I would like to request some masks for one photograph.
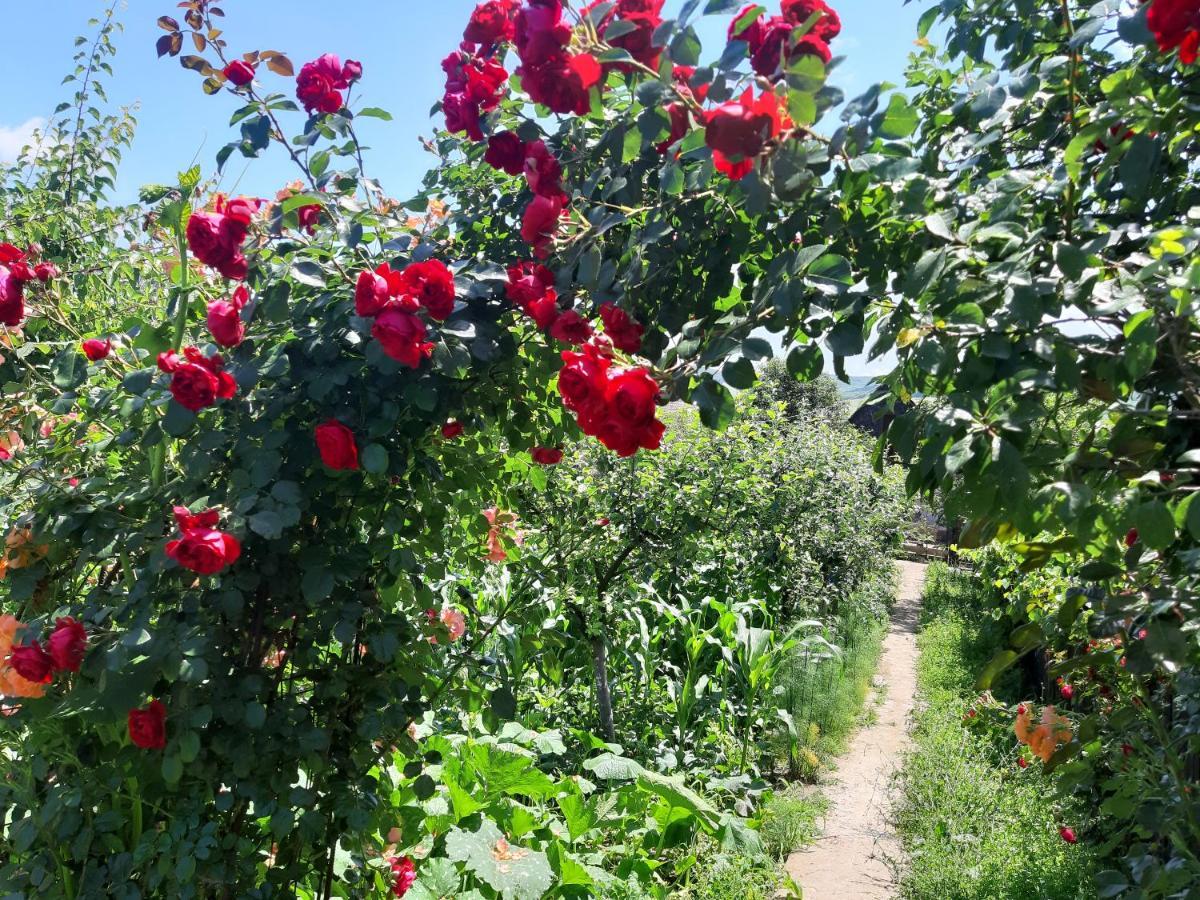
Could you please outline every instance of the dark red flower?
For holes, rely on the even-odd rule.
[[[1071,827],[1063,826],[1059,828],[1059,833],[1062,839],[1069,844],[1076,844],[1078,839],[1075,832]]]
[[[767,91],[755,98],[751,87],[736,101],[724,103],[706,115],[705,143],[713,150],[715,167],[734,180],[742,179],[753,167],[754,159],[762,152],[768,141],[779,136],[785,127],[790,126],[781,106],[781,98]]]
[[[506,131],[489,138],[487,151],[484,156],[484,161],[494,168],[514,176],[522,174],[525,166],[525,143],[515,132]]]
[[[389,284],[386,274],[391,271],[386,262],[374,271],[364,271],[358,276],[355,293],[355,308],[356,314],[362,317],[372,317],[377,315],[387,307],[389,298]]]
[[[631,456],[639,449],[658,449],[666,427],[656,419],[657,405],[660,388],[648,370],[639,367],[611,372],[607,380],[605,398],[607,414],[597,436],[605,446],[623,456]]]
[[[558,304],[558,297],[556,291],[549,290],[540,297],[524,306],[524,311],[532,318],[539,329],[544,330],[551,328],[561,313]]]
[[[82,351],[88,360],[94,362],[103,360],[110,355],[112,348],[112,343],[111,339],[106,339],[102,340],[93,338],[82,341],[81,346]]]
[[[194,412],[215,404],[217,399],[229,399],[236,394],[236,382],[224,369],[224,359],[218,354],[208,358],[195,347],[187,347],[182,360],[173,350],[159,356],[158,363],[160,370],[171,374],[170,390],[177,403]]]
[[[60,271],[54,263],[50,262],[41,262],[36,265],[34,269],[34,273],[37,279],[43,282],[46,282],[60,276]]]
[[[808,33],[827,43],[833,41],[840,33],[842,27],[840,17],[824,0],[782,0],[781,7],[783,15],[794,27],[802,26],[815,13],[819,12],[821,17]]]
[[[1139,541],[1139,534],[1137,528],[1128,531],[1124,539],[1124,542],[1127,547],[1132,547]]]
[[[644,330],[643,326],[635,321],[623,310],[610,302],[601,305],[599,312],[605,328],[605,332],[615,347],[628,353],[635,354],[640,352]]]
[[[1069,684],[1063,684],[1060,688],[1060,694],[1064,699],[1069,700],[1073,698],[1074,690],[1073,686]]]
[[[1180,61],[1188,65],[1195,64],[1200,56],[1200,4],[1195,0],[1152,0],[1146,19],[1148,28],[1153,34],[1160,50],[1166,52],[1177,48]]]
[[[429,314],[434,319],[440,321],[449,317],[453,311],[455,300],[455,287],[453,275],[447,266],[439,260],[431,259],[427,261],[409,264],[401,273],[401,294],[415,299]]]
[[[453,133],[466,132],[469,138],[476,141],[484,140],[480,118],[482,113],[494,109],[502,99],[508,76],[507,70],[494,60],[468,54],[462,51],[454,51],[442,61],[442,67],[447,76],[442,105],[446,120],[447,131]]]
[[[515,41],[518,54],[523,64],[531,66],[538,65],[555,55],[561,53],[571,41],[571,28],[563,20],[563,8],[561,0],[528,0],[517,14]]]
[[[345,68],[337,55],[325,54],[315,60],[304,64],[297,78],[297,97],[309,113],[318,112],[328,114],[336,113],[342,108],[344,101],[341,91],[349,87],[349,82],[361,76],[361,64],[347,62]]]
[[[400,898],[405,896],[416,880],[416,869],[415,864],[409,856],[391,859],[390,866],[393,876],[392,892],[395,897]]]
[[[691,116],[688,107],[682,102],[672,102],[665,107],[665,111],[669,117],[670,129],[668,137],[655,147],[660,154],[665,154],[670,147],[687,135],[691,127]]]
[[[244,86],[251,83],[255,76],[255,67],[251,64],[243,60],[234,60],[225,66],[223,73],[230,83],[239,87]]]
[[[190,250],[202,263],[218,270],[223,276],[236,280],[245,279],[248,267],[241,247],[248,233],[248,227],[253,209],[246,201],[238,199],[225,205],[224,210],[212,213],[201,211],[193,213],[189,219],[186,230]]]
[[[553,112],[561,114],[586,115],[591,107],[590,90],[601,82],[602,70],[596,59],[589,54],[570,55],[565,53],[559,53],[536,65],[524,65],[516,71],[522,80],[522,87],[534,102],[543,104]]]
[[[488,46],[511,41],[515,36],[515,27],[514,14],[516,5],[515,0],[487,0],[475,7],[464,33],[464,41],[483,46]]]
[[[314,429],[314,437],[323,464],[332,470],[355,470],[359,469],[358,453],[354,434],[347,426],[332,418]]]
[[[1027,768],[1029,764],[1028,760],[1023,756],[1019,756],[1017,760],[1017,764],[1019,768],[1023,769]]]
[[[548,197],[539,195],[534,197],[524,212],[521,230],[521,238],[534,247],[536,255],[543,258],[549,254],[550,245],[558,228],[559,222],[566,205],[566,196]]]
[[[519,306],[523,307],[539,299],[555,285],[554,275],[546,266],[532,261],[526,261],[508,268],[507,273],[508,281],[506,293],[508,299]]]
[[[161,701],[153,700],[144,708],[131,710],[128,715],[128,732],[132,743],[139,748],[148,750],[163,749],[166,744],[166,731],[165,727],[166,709]]]
[[[19,327],[23,322],[25,317],[24,294],[24,282],[7,266],[0,264],[0,323],[11,328]]]
[[[605,409],[608,374],[611,361],[589,343],[579,352],[565,350],[562,354],[564,365],[559,374],[558,389],[568,409],[589,421],[601,417]]]
[[[582,344],[592,336],[593,329],[590,323],[574,309],[569,309],[557,316],[550,328],[550,334],[555,339],[570,344]]]
[[[12,647],[7,664],[20,676],[28,681],[39,684],[48,684],[52,679],[52,674],[54,663],[51,655],[44,650],[39,642],[35,640],[28,644]]]
[[[462,435],[465,429],[464,425],[460,422],[452,420],[446,422],[441,428],[441,434],[444,439],[448,440],[452,440]]]
[[[215,343],[224,347],[236,347],[243,341],[245,333],[245,324],[242,319],[242,312],[249,300],[249,293],[244,285],[239,285],[229,300],[219,300],[211,302],[207,309],[207,325]]]
[[[530,190],[536,195],[550,197],[563,196],[561,164],[540,139],[526,144],[523,170]]]
[[[87,634],[83,625],[72,617],[56,618],[56,626],[47,641],[46,647],[56,670],[63,671],[78,672],[83,658],[86,652]]]
[[[380,344],[385,354],[402,365],[411,368],[418,368],[423,360],[432,354],[433,344],[426,342],[426,325],[415,313],[395,308],[384,309],[378,316],[372,328],[372,335]]]
[[[299,207],[296,211],[298,228],[310,235],[314,234],[319,223],[322,210],[321,204],[310,204]]]
[[[749,44],[752,51],[760,45],[764,34],[763,24],[765,16],[760,5],[755,3],[751,3],[741,9],[731,22],[727,34],[728,40],[738,40]],[[751,19],[757,11],[758,15]]]
[[[563,450],[559,448],[537,447],[531,451],[531,457],[534,462],[538,464],[547,466],[556,465],[562,461],[564,454]]]
[[[342,78],[349,83],[355,82],[361,79],[363,72],[363,66],[361,62],[348,59],[343,66],[342,71]]]
[[[781,66],[785,63],[804,55],[815,55],[827,64],[832,58],[832,54],[826,42],[810,32],[794,42],[792,36],[795,26],[782,17],[775,17],[762,24],[761,33],[757,46],[752,47],[751,64],[756,73],[768,78],[774,78],[782,74]]]
[[[187,569],[201,575],[215,575],[237,561],[241,553],[241,543],[232,535],[217,530],[218,513],[211,509],[199,514],[191,514],[186,507],[175,507],[174,513],[180,532],[180,538],[167,542],[165,549],[166,555]]]
[[[654,33],[662,23],[661,12],[664,0],[617,0],[597,25],[597,31],[614,47],[625,50],[637,61],[650,68],[657,69],[661,48],[653,46]],[[606,31],[615,20],[627,23],[620,33],[609,38]],[[603,0],[597,0],[582,9],[580,14],[591,14]],[[621,71],[631,71],[633,67],[627,63],[613,63],[608,66]]]

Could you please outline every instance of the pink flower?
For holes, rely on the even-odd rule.
[[[416,865],[410,857],[405,856],[401,858],[393,858],[390,864],[394,879],[392,888],[392,892],[395,897],[400,898],[405,896],[416,880]]]

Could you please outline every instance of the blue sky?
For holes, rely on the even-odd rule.
[[[429,111],[443,90],[440,60],[457,45],[475,0],[223,0],[226,39],[233,54],[258,48],[285,51],[297,66],[325,51],[360,60],[365,65],[358,106],[382,106],[394,115],[393,121],[361,120],[358,131],[368,146],[367,169],[391,195],[402,199],[414,193],[431,159],[419,146],[417,137],[434,133]],[[127,0],[119,16],[126,30],[118,36],[114,75],[105,82],[113,106],[137,105],[138,131],[134,148],[126,155],[119,173],[116,200],[132,201],[143,183],[173,183],[176,172],[198,161],[207,177],[215,171],[215,152],[235,134],[227,122],[238,104],[227,94],[209,97],[201,93],[199,76],[154,53],[158,15],[177,13],[174,0]],[[5,9],[5,48],[0,57],[0,84],[7,85],[0,113],[0,159],[11,159],[29,132],[71,94],[72,85],[60,85],[70,68],[75,36],[89,33],[86,22],[109,5],[105,0],[10,0]],[[845,27],[833,50],[846,58],[831,80],[852,97],[877,81],[900,82],[916,35],[916,20],[927,4],[903,5],[902,0],[834,0]],[[273,147],[266,157],[248,164],[237,155],[230,160],[223,188],[267,197],[298,176],[285,154]],[[723,46],[727,15],[700,19],[706,59],[715,59]],[[291,83],[264,70],[261,79],[270,88],[292,93]],[[678,9],[683,0],[667,0],[666,14]],[[759,0],[775,12],[778,0]]]

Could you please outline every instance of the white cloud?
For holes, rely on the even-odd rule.
[[[12,162],[18,157],[22,149],[31,143],[35,130],[45,127],[46,121],[43,117],[33,117],[21,124],[11,127],[0,124],[0,162]]]

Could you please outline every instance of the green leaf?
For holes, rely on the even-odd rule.
[[[730,391],[723,385],[717,382],[710,376],[705,376],[700,385],[692,391],[691,402],[698,407],[701,419],[705,426],[715,430],[723,430],[732,422],[736,414],[736,403]]]
[[[1006,649],[999,652],[991,659],[979,676],[976,686],[978,690],[989,690],[997,677],[1013,665],[1019,658],[1019,654],[1011,650]]]
[[[1174,518],[1164,501],[1156,499],[1141,503],[1133,512],[1133,523],[1142,542],[1152,549],[1161,550],[1173,543],[1176,535]]]
[[[180,757],[175,754],[168,754],[163,757],[161,768],[163,779],[169,785],[177,784],[181,779],[183,771],[183,763]]]
[[[161,426],[164,432],[173,437],[182,437],[190,431],[196,421],[196,414],[182,406],[173,399],[168,402],[166,413],[161,421]]]
[[[475,832],[468,832],[455,828],[446,837],[445,843],[447,859],[460,863],[506,900],[538,900],[547,892],[555,879],[546,855],[541,851],[518,847],[507,842],[494,822],[486,818]]]
[[[279,514],[272,510],[264,510],[249,516],[247,523],[252,531],[269,540],[274,540],[281,537],[284,527],[283,522]]]
[[[256,701],[251,701],[245,705],[244,721],[249,728],[256,730],[262,728],[265,723],[267,712],[266,708],[263,704]]]
[[[720,820],[720,812],[715,806],[695,791],[685,785],[682,778],[678,776],[667,776],[653,771],[644,771],[638,778],[639,786],[663,798],[674,808],[682,808],[687,810],[698,818],[710,833],[715,830]]]
[[[51,368],[54,385],[63,390],[72,390],[82,383],[87,377],[87,359],[73,346],[59,352],[54,359]]]
[[[910,105],[906,97],[899,93],[893,93],[890,99],[889,104],[877,128],[878,133],[884,138],[893,139],[901,139],[911,136],[917,129],[919,125],[919,119],[917,111]]]
[[[1191,493],[1175,507],[1174,518],[1177,528],[1181,531],[1186,529],[1193,539],[1200,540],[1200,502],[1197,502],[1198,493]]]
[[[818,377],[824,369],[824,355],[820,346],[815,344],[796,345],[789,351],[786,361],[787,370],[792,377],[799,381],[806,382],[811,381]]]
[[[360,110],[356,113],[356,117],[368,117],[377,118],[386,121],[393,121],[393,115],[384,109],[376,107],[368,107]]]
[[[845,320],[837,324],[828,334],[827,341],[832,352],[837,356],[848,357],[856,356],[862,353],[865,345],[861,321],[855,320]]]
[[[361,456],[361,463],[364,470],[372,474],[382,474],[388,471],[389,463],[388,453],[384,447],[376,443],[372,443],[363,448]]]
[[[333,573],[324,567],[316,567],[306,571],[302,578],[301,585],[302,594],[307,601],[311,603],[326,599],[332,594],[335,582]]]
[[[418,877],[406,896],[412,900],[454,900],[461,896],[461,877],[455,865],[450,860],[440,857],[433,857],[422,862],[418,869]]]
[[[316,263],[308,260],[304,260],[294,263],[291,269],[291,277],[299,283],[315,287],[324,287],[326,282],[324,270]]]
[[[739,390],[745,390],[753,387],[757,381],[757,376],[753,364],[743,356],[736,359],[726,362],[722,369],[722,376],[728,385]]]

